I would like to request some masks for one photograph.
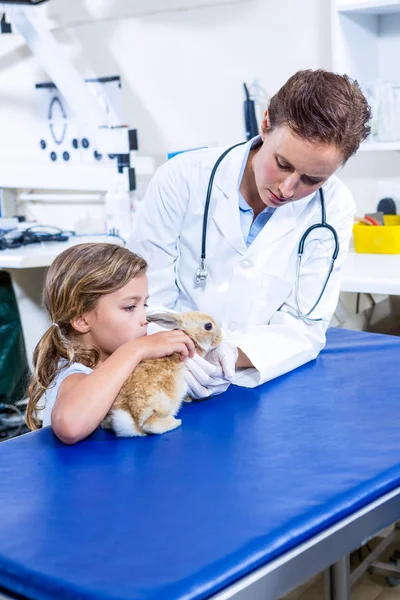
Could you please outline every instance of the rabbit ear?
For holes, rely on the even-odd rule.
[[[162,327],[169,329],[181,329],[181,321],[178,315],[171,313],[154,313],[147,315],[147,321],[156,323]]]

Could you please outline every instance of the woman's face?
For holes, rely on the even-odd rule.
[[[264,129],[261,135],[263,141],[262,145],[252,158],[252,167],[258,192],[263,203],[267,206],[277,208],[287,203],[302,199],[319,189],[323,184],[344,162],[344,157],[341,151],[335,146],[308,141],[294,134],[288,126],[283,125],[272,130]],[[268,122],[264,120],[263,124],[267,126]]]

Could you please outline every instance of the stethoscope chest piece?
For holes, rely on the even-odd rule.
[[[197,270],[196,275],[196,283],[199,284],[205,283],[208,276],[208,273],[205,267],[205,262],[203,258],[200,262],[200,266]]]

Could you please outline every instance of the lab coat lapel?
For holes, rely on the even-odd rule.
[[[213,220],[222,234],[231,246],[240,254],[244,254],[247,249],[243,237],[240,220],[238,179],[243,159],[247,145],[233,149],[225,158],[221,163],[216,173],[214,183],[215,189],[211,199],[217,203],[213,215]]]
[[[231,151],[220,164],[215,176],[214,185],[219,191],[218,196],[215,189],[211,200],[217,203],[213,215],[213,220],[222,234],[229,243],[238,253],[243,255],[247,253],[250,255],[254,252],[259,252],[261,247],[263,253],[272,253],[276,251],[276,244],[283,241],[290,247],[288,240],[290,234],[295,230],[298,219],[312,197],[308,197],[302,201],[291,203],[276,209],[273,215],[248,249],[243,239],[240,220],[238,179],[245,152],[248,146],[247,144]]]
[[[289,236],[294,230],[296,226],[296,221],[294,208],[292,203],[288,204],[276,209],[274,213],[253,242],[249,247],[248,251],[250,256],[253,252],[258,253],[262,247],[263,255],[276,252],[276,244],[283,241],[288,246],[290,246],[290,242],[288,242]]]

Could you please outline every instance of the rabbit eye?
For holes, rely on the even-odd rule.
[[[204,327],[205,330],[210,331],[212,330],[213,326],[211,322],[209,322],[205,324]]]

